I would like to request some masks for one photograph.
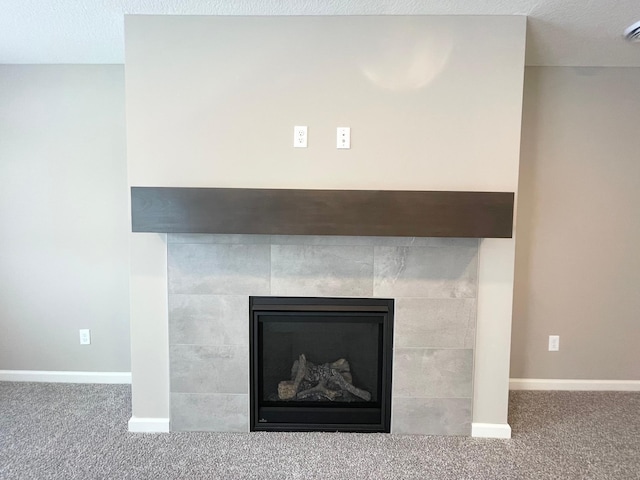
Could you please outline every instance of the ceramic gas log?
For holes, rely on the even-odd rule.
[[[307,361],[305,355],[301,354],[298,360],[294,362],[290,381],[281,381],[278,386],[278,399],[283,400],[332,401],[371,401],[371,393],[354,386],[349,363],[346,359],[342,358],[331,363],[317,365]]]

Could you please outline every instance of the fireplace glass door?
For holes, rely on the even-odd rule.
[[[273,297],[250,297],[251,381],[251,412],[250,425],[252,431],[267,430],[285,431],[300,430],[379,432],[390,432],[390,423],[393,299]]]

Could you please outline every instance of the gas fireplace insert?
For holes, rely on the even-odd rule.
[[[250,431],[321,431],[390,432],[393,328],[394,300],[373,298],[280,297],[250,297]]]

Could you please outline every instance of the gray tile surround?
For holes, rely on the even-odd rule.
[[[185,344],[204,345],[249,345],[247,322],[249,311],[247,297],[240,295],[197,295],[171,294],[169,298],[169,316],[172,320],[169,324],[169,341],[171,345]]]
[[[338,296],[371,297],[373,292],[372,276],[373,272],[373,248],[365,246],[340,246],[294,245],[273,245],[271,251],[271,295],[312,296]]]
[[[168,234],[167,239],[168,243],[179,244],[242,244],[246,245],[257,244],[271,244],[271,235],[252,235],[230,234],[218,234],[214,235],[206,234]]]
[[[171,393],[170,399],[171,407],[171,431],[207,431],[230,432],[248,432],[249,424],[248,408],[249,398],[248,394],[197,394]]]
[[[248,393],[248,380],[249,358],[247,346],[185,345],[170,345],[169,349],[170,367],[170,392],[175,393]]]
[[[387,237],[365,236],[335,236],[271,235],[212,234],[168,234],[168,244],[246,244],[297,245],[324,245],[328,246],[341,245],[352,245],[373,246],[377,245],[398,246],[449,247],[453,246],[477,248],[479,244],[478,238],[416,237]]]
[[[365,236],[306,236],[284,235],[273,235],[271,238],[271,244],[276,245],[323,245],[332,246],[336,245],[367,246],[385,245],[386,246],[402,246],[415,247],[419,246],[428,247],[453,246],[477,248],[478,244],[478,238],[447,238],[425,237],[387,237]]]
[[[392,403],[392,433],[399,434],[453,435],[470,435],[472,414],[470,401],[466,399],[450,398],[443,399],[395,397]]]
[[[394,331],[395,347],[421,347],[464,348],[470,349],[474,348],[477,303],[475,298],[451,299],[429,298],[397,298],[395,302],[395,327]]]
[[[472,398],[472,381],[473,349],[440,349],[418,348],[395,348],[394,356],[393,395],[404,397],[453,398]]]
[[[168,283],[169,293],[199,294],[254,295],[268,295],[270,290],[270,259],[271,247],[267,245],[243,244],[168,244]]]
[[[469,435],[471,422],[473,353],[476,307],[478,239],[464,239],[393,237],[363,237],[171,234],[168,239],[171,430],[248,431],[248,295],[382,297],[396,298],[392,433],[455,435]]]
[[[375,246],[374,251],[374,296],[416,297],[437,298],[475,298],[477,287],[477,248],[459,247],[407,247]]]

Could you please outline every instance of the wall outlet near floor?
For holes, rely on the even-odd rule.
[[[91,344],[91,340],[90,329],[80,329],[79,332],[80,344],[83,345],[87,345]]]
[[[548,346],[548,350],[551,351],[559,351],[559,335],[550,335],[549,337]]]

